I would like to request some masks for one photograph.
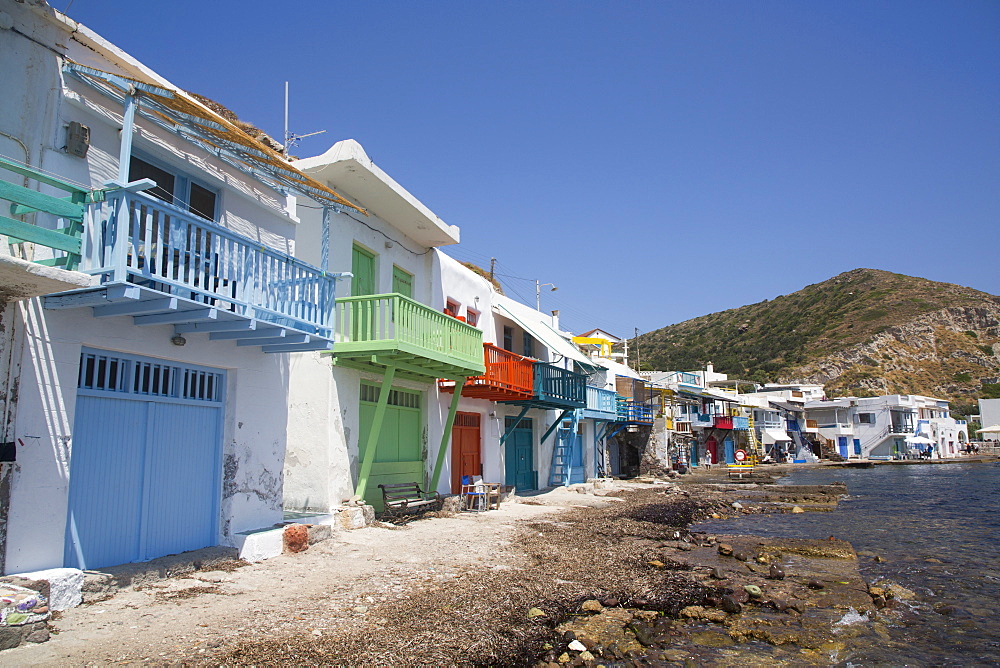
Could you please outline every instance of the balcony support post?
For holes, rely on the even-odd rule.
[[[441,440],[437,458],[431,479],[426,491],[431,495],[436,491],[448,446],[450,442],[453,426],[460,400],[462,390],[467,377],[461,377],[456,380],[455,388]]]
[[[519,414],[511,426],[505,430],[504,434],[501,437],[499,443],[499,447],[503,447],[504,443],[510,435],[517,427],[529,409],[529,406],[524,406]]]
[[[544,444],[546,439],[558,426],[562,421],[569,413],[573,412],[573,409],[567,409],[562,411],[558,419],[550,425],[539,441],[540,445]]]
[[[392,383],[395,375],[395,367],[389,366],[386,370],[382,383],[378,402],[376,408],[358,477],[358,483],[355,494],[363,499],[367,490],[368,479],[374,462],[377,445],[385,415]]]

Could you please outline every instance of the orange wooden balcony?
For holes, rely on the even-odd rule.
[[[476,398],[498,401],[527,400],[533,397],[533,359],[512,353],[489,343],[484,343],[484,358],[486,370],[482,376],[468,377],[462,391],[462,397]],[[440,391],[445,392],[454,392],[455,381],[441,379],[439,383]]]

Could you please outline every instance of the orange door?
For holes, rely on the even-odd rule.
[[[476,413],[469,413],[457,412],[452,433],[452,493],[461,493],[462,476],[478,476],[482,475],[480,432],[480,415]]]

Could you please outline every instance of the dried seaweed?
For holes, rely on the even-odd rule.
[[[335,634],[314,635],[306,629],[285,636],[243,640],[217,661],[229,665],[339,665],[527,665],[538,661],[556,636],[556,626],[578,612],[582,601],[596,598],[612,604],[676,614],[681,608],[702,601],[707,590],[676,565],[654,566],[649,562],[659,558],[658,543],[675,537],[675,532],[700,516],[704,504],[680,496],[667,497],[651,489],[623,494],[624,501],[604,509],[579,509],[560,514],[557,521],[536,521],[521,526],[508,556],[517,565],[501,570],[470,571],[446,583],[426,583],[403,597],[373,606],[364,617],[345,625]],[[527,612],[538,607],[545,615],[528,619]]]

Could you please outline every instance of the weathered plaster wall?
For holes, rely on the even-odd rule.
[[[209,342],[206,335],[188,335],[184,348],[171,345],[172,327],[135,327],[129,317],[94,318],[89,308],[46,312],[38,299],[20,303],[26,324],[15,435],[19,443],[13,478],[7,554],[7,572],[35,570],[62,566],[80,352],[84,346],[226,369],[228,382],[222,455],[224,476],[219,482],[221,504],[219,541],[223,543],[235,532],[267,526],[281,520],[282,468],[286,437],[287,412],[284,398],[287,387],[287,358],[264,354],[253,348],[238,348],[231,342]]]

